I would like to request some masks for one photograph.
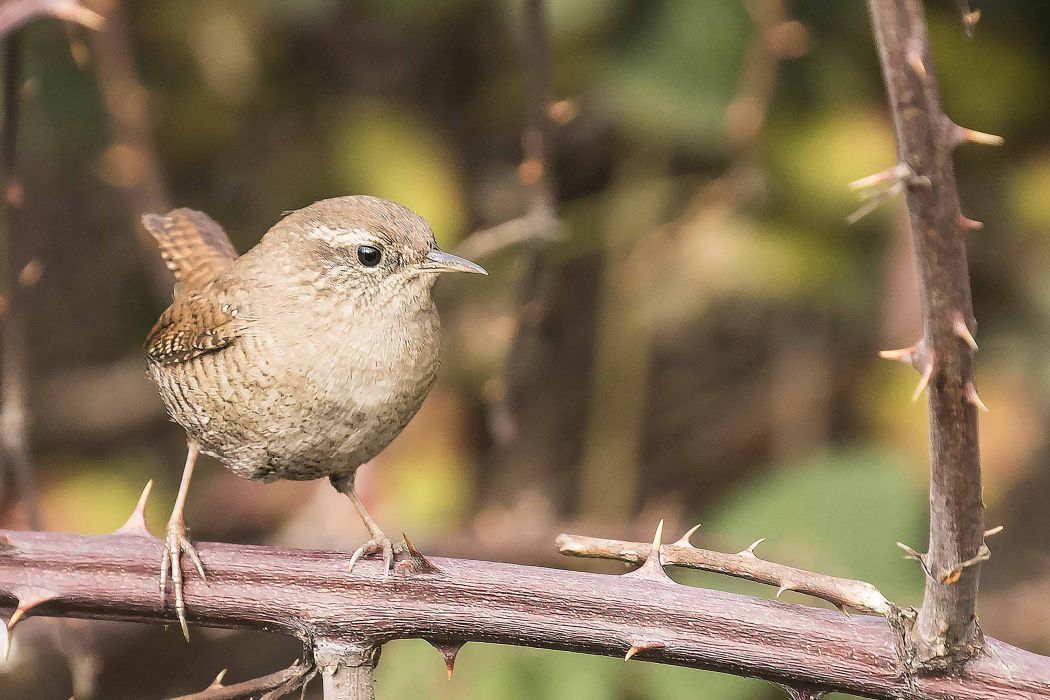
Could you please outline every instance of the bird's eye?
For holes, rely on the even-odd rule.
[[[361,245],[356,252],[360,263],[367,267],[375,267],[381,261],[382,255],[382,251],[377,247],[366,245]]]

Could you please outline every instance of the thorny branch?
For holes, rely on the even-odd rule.
[[[995,653],[973,660],[959,675],[912,677],[902,673],[896,649],[897,636],[884,620],[678,585],[666,576],[656,557],[631,574],[612,576],[488,562],[432,558],[430,570],[417,553],[400,558],[391,577],[384,578],[381,563],[365,559],[349,575],[346,553],[204,543],[197,545],[209,571],[207,583],[192,577],[187,584],[188,614],[192,623],[209,626],[266,630],[294,635],[312,648],[328,643],[369,650],[397,638],[425,638],[443,650],[446,665],[464,642],[475,641],[537,647],[639,659],[752,676],[789,686],[842,691],[878,698],[981,700],[988,698],[1050,698],[1050,660],[990,639],[984,641]],[[0,531],[0,598],[17,606],[17,619],[32,614],[169,623],[174,616],[156,594],[156,563],[162,545],[159,539],[143,535],[92,536]]]
[[[756,541],[738,553],[727,553],[698,548],[690,544],[690,537],[698,529],[699,524],[675,542],[661,547],[660,556],[662,564],[709,571],[754,581],[776,587],[778,596],[787,591],[795,591],[825,600],[844,610],[848,608],[856,611],[887,617],[898,610],[873,584],[808,571],[760,559],[754,551],[764,538]],[[651,553],[651,544],[606,539],[561,533],[555,542],[561,553],[575,557],[613,559],[640,565]]]
[[[956,670],[981,651],[982,642],[975,612],[980,562],[987,558],[984,538],[982,490],[977,427],[978,410],[985,408],[974,387],[974,354],[977,348],[966,253],[966,234],[973,228],[961,213],[952,160],[952,149],[961,142],[1000,143],[1002,139],[957,126],[943,112],[930,49],[922,0],[868,0],[872,23],[897,137],[899,164],[892,170],[868,180],[899,183],[906,196],[921,285],[923,336],[914,348],[883,354],[912,365],[921,373],[920,390],[927,389],[930,439],[930,553],[920,556],[927,574],[923,605],[907,638],[908,667],[914,670]]]
[[[171,700],[239,700],[257,697],[261,700],[275,700],[291,693],[307,684],[317,672],[316,667],[311,663],[298,660],[289,667],[261,677],[235,684],[224,685],[222,681],[227,670],[220,672],[213,683],[207,688],[199,692],[174,698]]]

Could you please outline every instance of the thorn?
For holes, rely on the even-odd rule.
[[[220,689],[224,687],[223,680],[229,669],[225,668],[219,672],[215,678],[208,687],[207,690]]]
[[[967,381],[965,389],[965,395],[967,402],[985,412],[989,411],[988,407],[984,403],[979,396],[975,387],[972,381]]]
[[[951,138],[954,145],[958,145],[965,142],[983,145],[1000,146],[1005,143],[1005,139],[1001,136],[978,131],[960,126],[948,119],[949,127],[951,131]]]
[[[448,680],[451,681],[453,676],[456,659],[459,652],[465,644],[465,641],[437,642],[428,639],[428,642],[440,652],[444,658]]]
[[[922,373],[922,375],[912,397],[913,402],[917,401],[918,399],[927,388],[932,378],[935,363],[934,360],[935,354],[931,351],[930,354],[930,359]]]
[[[134,510],[125,523],[112,534],[118,535],[145,536],[153,537],[146,526],[144,515],[144,511],[152,488],[153,480],[148,480],[144,487]]]
[[[698,524],[689,529],[680,539],[673,543],[676,546],[692,547],[693,546],[690,540],[692,535],[701,528],[701,524],[699,522]]]
[[[835,603],[836,608],[844,615],[847,617],[852,617],[845,605],[841,603]]]
[[[8,631],[13,630],[16,624],[27,615],[30,610],[40,604],[57,597],[58,593],[46,588],[34,586],[19,586],[11,590],[11,594],[18,599],[17,607],[7,624]]]
[[[981,230],[984,226],[983,222],[971,219],[960,213],[959,217],[960,225],[964,230],[973,231]]]
[[[893,350],[884,350],[879,352],[879,356],[884,359],[900,362],[914,368],[916,367],[919,361],[919,350],[915,345],[911,347]]]
[[[401,567],[407,569],[408,573],[429,574],[440,573],[440,569],[418,550],[403,531],[402,534],[408,556],[407,566]]]
[[[797,590],[794,587],[795,583],[788,581],[784,581],[779,587],[775,596],[778,600],[784,592]]]
[[[661,551],[661,542],[664,522],[662,518],[657,527],[648,557],[638,569],[628,572],[625,576],[647,579],[664,583],[674,583],[663,569]]]
[[[906,50],[906,59],[909,66],[916,75],[925,80],[928,76],[924,63],[921,51],[917,42],[908,42],[912,45]]]
[[[978,346],[961,312],[955,311],[953,315],[953,320],[952,325],[954,333],[960,338],[974,351],[978,351]]]
[[[1003,531],[1004,527],[1003,524],[995,527],[988,530],[984,531],[983,536],[986,538],[998,534]]]
[[[630,660],[640,653],[651,650],[665,648],[666,646],[663,642],[653,641],[634,641],[624,657],[624,661],[626,662]]]
[[[745,556],[753,558],[758,558],[755,554],[755,549],[767,539],[763,537],[757,540],[752,543],[745,549],[738,552],[738,556]]]
[[[910,167],[905,163],[902,162],[888,169],[860,179],[850,182],[848,186],[850,189],[856,191],[902,180],[910,174]]]

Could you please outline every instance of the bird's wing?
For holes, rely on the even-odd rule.
[[[158,242],[162,256],[168,268],[173,271],[176,281],[174,293],[176,298],[200,288],[226,271],[237,257],[237,253],[225,232],[219,224],[202,212],[186,208],[180,208],[163,215],[149,214],[142,217],[143,225]]]
[[[231,345],[237,336],[236,311],[226,304],[219,304],[194,291],[178,298],[162,315],[147,337],[145,350],[148,360],[163,366],[185,362],[204,354],[221,350]]]

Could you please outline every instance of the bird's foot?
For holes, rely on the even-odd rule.
[[[366,556],[382,554],[384,566],[384,577],[389,576],[393,570],[395,554],[400,554],[403,550],[402,544],[394,545],[390,539],[380,533],[356,549],[351,557],[348,570],[352,571],[358,560]]]
[[[169,521],[162,555],[160,581],[159,581],[162,603],[166,604],[166,583],[170,573],[175,596],[175,607],[182,632],[187,642],[189,641],[189,632],[187,623],[183,585],[183,574],[181,564],[181,555],[186,554],[192,561],[202,580],[207,581],[201,560],[196,550],[186,535],[186,526],[181,518],[174,518]]]

